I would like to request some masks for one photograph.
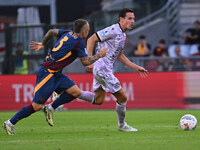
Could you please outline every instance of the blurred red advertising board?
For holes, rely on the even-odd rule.
[[[127,95],[128,101],[127,108],[147,109],[174,108],[186,108],[183,102],[184,96],[184,72],[172,72],[170,73],[150,73],[146,79],[142,78],[136,73],[116,73],[115,75],[119,80]],[[2,75],[0,78],[0,88],[1,92],[0,103],[0,110],[18,110],[25,105],[30,104],[33,97],[33,93],[36,79],[36,75]],[[90,103],[82,101],[78,99],[70,103],[64,105],[65,108],[72,109],[92,109],[96,108],[101,109],[115,109],[115,97],[108,93],[103,104],[99,106],[90,104]],[[92,82],[93,78],[92,74],[69,74],[68,76],[75,81],[78,86],[83,90],[92,91]],[[51,97],[47,102],[47,103],[51,102]]]

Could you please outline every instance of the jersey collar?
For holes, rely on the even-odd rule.
[[[122,32],[124,33],[122,28],[121,27],[119,21],[118,24]]]

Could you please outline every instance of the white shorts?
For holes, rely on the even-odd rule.
[[[107,92],[114,93],[118,92],[121,88],[121,86],[119,80],[115,77],[113,73],[109,73],[104,71],[105,70],[95,69],[93,71],[94,78],[93,79],[93,90],[95,91],[99,89],[101,87]]]

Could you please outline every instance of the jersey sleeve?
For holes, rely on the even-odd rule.
[[[64,34],[70,32],[70,30],[65,30],[59,29],[58,34],[59,38]]]
[[[115,31],[114,27],[110,26],[110,27],[105,28],[99,31],[98,30],[96,34],[100,42],[102,42],[114,37],[115,37]]]
[[[88,56],[87,52],[87,48],[86,50],[84,42],[81,38],[79,46],[77,50],[78,50],[77,53],[79,58],[83,57],[87,57]]]

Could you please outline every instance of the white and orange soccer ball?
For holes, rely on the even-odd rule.
[[[190,114],[187,114],[183,116],[180,120],[180,127],[184,130],[192,130],[196,129],[197,125],[197,121],[196,117]]]

